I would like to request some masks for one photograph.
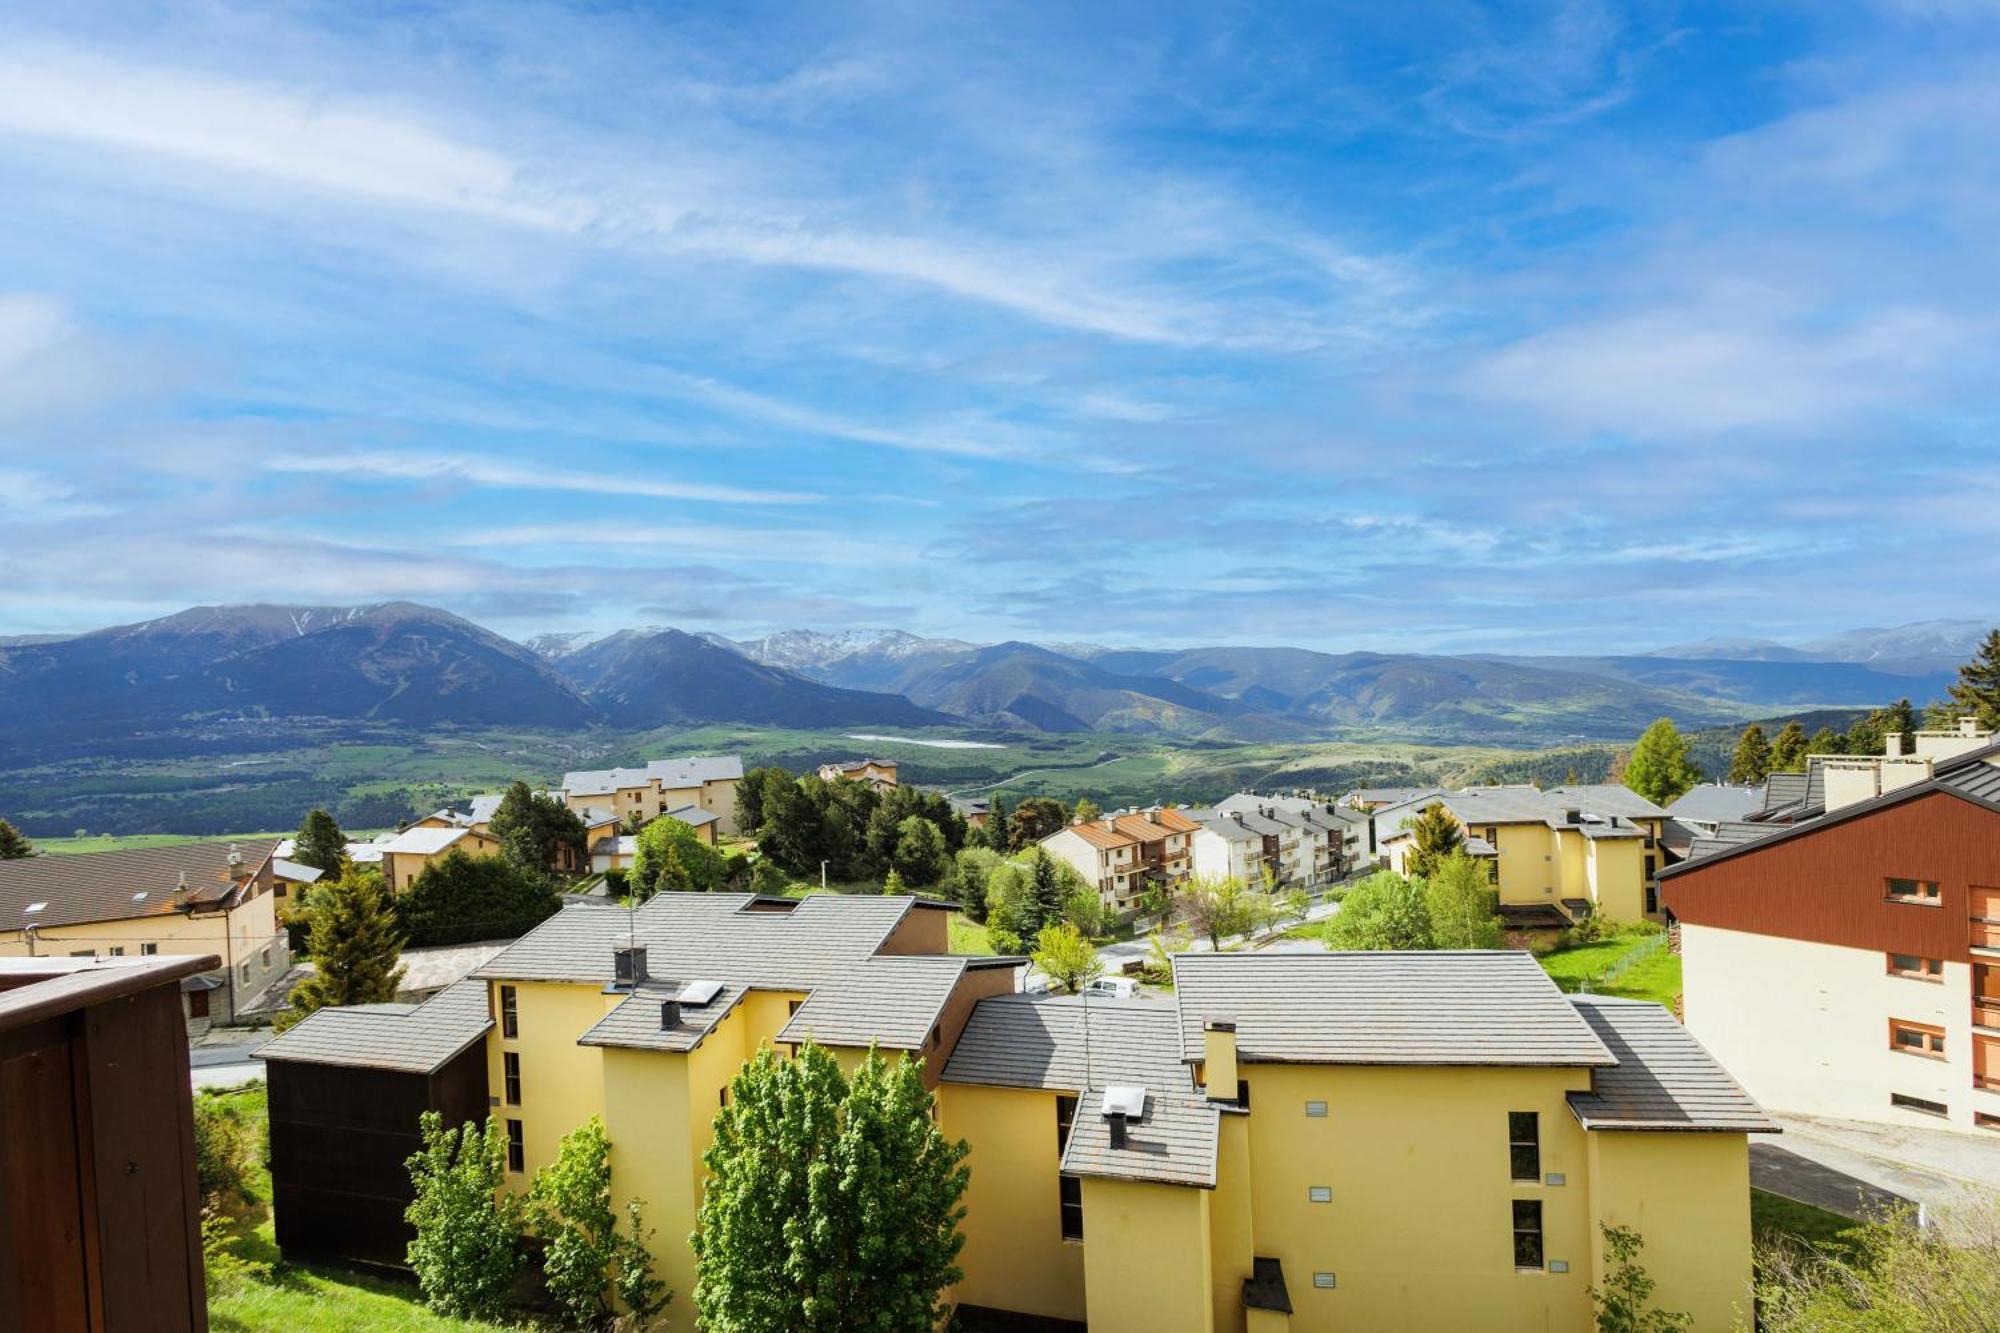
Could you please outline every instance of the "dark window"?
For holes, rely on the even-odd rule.
[[[1512,1205],[1514,1262],[1516,1269],[1540,1271],[1543,1267],[1542,1205],[1540,1200],[1513,1200]]]
[[[1083,1209],[1080,1179],[1065,1175],[1059,1177],[1061,1237],[1066,1240],[1082,1241],[1083,1237]]]
[[[208,1018],[210,1011],[210,996],[206,990],[188,992],[189,1014],[190,1018]]]
[[[1510,1175],[1513,1180],[1534,1182],[1540,1179],[1539,1135],[1538,1112],[1508,1112]]]
[[[730,1090],[729,1086],[725,1084],[719,1089],[719,1105],[726,1108],[729,1104],[730,1098]]]
[[[1946,1116],[1950,1113],[1947,1105],[1936,1101],[1903,1094],[1892,1093],[1889,1100],[1892,1106],[1938,1116]]]
[[[1650,883],[1645,886],[1645,912],[1649,915],[1657,913],[1659,909],[1658,904],[1658,890],[1656,885]]]
[[[124,947],[120,946],[112,946],[107,950],[110,957],[121,957],[125,955],[126,951]]]
[[[1059,1095],[1056,1099],[1057,1152],[1059,1160],[1065,1148],[1078,1103],[1076,1098]]]
[[[504,984],[500,989],[502,1038],[512,1039],[518,1037],[518,1004],[516,987]]]
[[[801,1006],[804,1001],[796,1000],[790,1000],[788,1003],[788,1015],[795,1014]]]
[[[1895,1050],[1938,1057],[1945,1056],[1945,1034],[1942,1028],[1931,1025],[1893,1019],[1889,1020],[1891,1047]]]
[[[1891,878],[1886,881],[1886,895],[1890,900],[1936,904],[1940,901],[1940,889],[1937,882],[1912,879]]]
[[[1649,881],[1655,878],[1657,871],[1656,856],[1649,854],[1644,857],[1644,876]]]
[[[521,1078],[519,1053],[507,1052],[503,1054],[505,1101],[507,1105],[519,1105],[521,1101]]]
[[[1246,1079],[1239,1079],[1237,1083],[1236,1103],[1243,1110],[1247,1112],[1250,1108],[1250,1087]]]
[[[525,1171],[525,1154],[523,1125],[519,1119],[510,1119],[506,1121],[507,1137],[507,1168],[510,1172],[519,1173]]]
[[[143,943],[141,946],[141,954],[147,956],[153,956],[158,954],[158,947],[157,943]]]
[[[1929,959],[1918,956],[1892,953],[1888,955],[1888,970],[1892,975],[1929,980],[1941,980],[1942,972],[1941,960]]]

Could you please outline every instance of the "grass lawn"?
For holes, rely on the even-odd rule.
[[[215,835],[147,834],[125,835],[94,835],[83,837],[39,837],[32,840],[37,851],[46,854],[70,854],[180,845],[197,842],[232,840],[273,839],[291,836],[290,832],[269,832]]]
[[[1851,1244],[1842,1238],[1844,1234],[1858,1225],[1851,1219],[1822,1208],[1763,1191],[1751,1189],[1751,1208],[1753,1234],[1761,1243],[1780,1238],[1795,1239],[1817,1248],[1843,1253],[1851,1250]]]
[[[1564,991],[1578,991],[1589,980],[1591,993],[1652,1001],[1670,1007],[1681,989],[1681,959],[1663,949],[1630,970],[1613,982],[1607,983],[1597,980],[1614,963],[1653,937],[1644,934],[1623,935],[1542,955],[1538,961]]]
[[[971,920],[962,913],[955,912],[950,915],[948,923],[949,939],[949,951],[954,954],[975,955],[992,955],[996,952],[991,943],[986,926]]]

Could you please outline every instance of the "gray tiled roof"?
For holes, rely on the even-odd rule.
[[[1245,842],[1260,841],[1263,835],[1259,828],[1253,827],[1248,819],[1240,822],[1223,813],[1213,809],[1202,808],[1183,810],[1183,814],[1200,824],[1203,828],[1228,840]]]
[[[603,770],[585,770],[566,773],[562,783],[562,791],[568,796],[611,794],[622,788],[650,786],[651,779],[646,769],[638,766]]]
[[[1651,1002],[1595,996],[1572,996],[1572,1003],[1617,1059],[1615,1067],[1593,1070],[1591,1092],[1572,1092],[1567,1096],[1572,1109],[1586,1129],[1776,1132],[1777,1128],[1739,1085],[1666,1009]]]
[[[1102,1115],[1102,1091],[1093,1088],[1079,1103],[1060,1167],[1065,1174],[1212,1188],[1216,1185],[1216,1157],[1220,1112],[1199,1096],[1167,1096],[1148,1089],[1144,1113],[1137,1121],[1128,1121],[1126,1146],[1112,1148],[1108,1118]]]
[[[873,954],[916,902],[909,896],[812,895],[784,911],[756,910],[757,899],[747,894],[662,893],[632,912],[615,906],[570,904],[480,968],[475,975],[487,978],[605,983],[613,980],[613,951],[631,941],[648,949],[648,972],[657,978],[703,979],[802,992],[832,981]]]
[[[648,778],[657,778],[665,788],[685,788],[698,786],[705,782],[733,780],[740,780],[744,774],[741,757],[736,755],[699,756],[649,761],[644,771]]]
[[[1561,806],[1574,805],[1589,811],[1628,818],[1660,819],[1667,812],[1653,802],[1621,784],[1577,784],[1554,787],[1543,793],[1548,802]]]
[[[1673,802],[1668,811],[1673,818],[1689,822],[1714,823],[1723,820],[1739,820],[1764,806],[1764,788],[1706,783],[1693,787]]]
[[[1528,953],[1469,950],[1265,955],[1184,953],[1173,960],[1183,1059],[1200,1058],[1204,1021],[1213,1017],[1236,1020],[1239,1060],[1249,1063],[1480,1066],[1594,1066],[1612,1062],[1605,1046]]]
[[[1141,1085],[1166,1094],[1191,1094],[1194,1089],[1190,1067],[1181,1061],[1178,1014],[1172,1002],[1144,995],[1126,999],[1016,995],[987,998],[977,1003],[941,1077],[948,1082],[1077,1092],[1093,1085]],[[1084,1020],[1087,1006],[1089,1025],[1087,1074]]]
[[[484,982],[468,979],[451,985],[420,1005],[384,1004],[318,1010],[255,1052],[255,1059],[358,1066],[425,1074],[433,1072],[480,1038],[493,1025],[488,1011],[488,988]]]
[[[179,910],[176,900],[183,875],[189,892],[180,902],[209,910],[233,901],[231,848],[240,853],[240,874],[254,874],[272,855],[279,842],[271,838],[232,841],[224,840],[81,854],[46,854],[0,861],[0,929],[15,930],[27,925],[49,927],[170,915]]]
[[[783,1042],[815,1041],[823,1045],[864,1047],[874,1040],[886,1049],[921,1050],[970,960],[963,957],[878,955],[814,991],[775,1038]]]
[[[639,987],[576,1040],[579,1045],[674,1051],[690,1051],[732,1011],[748,993],[743,987],[725,985],[708,1004],[697,1007],[682,1005],[677,1024],[671,1028],[662,1027],[662,1004],[679,996],[686,982],[682,979],[655,979]]]
[[[1693,860],[1782,832],[1787,826],[1778,824],[1758,823],[1731,820],[1718,822],[1714,833],[1696,837],[1689,846],[1687,858]]]

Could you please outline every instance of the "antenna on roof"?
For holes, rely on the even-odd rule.
[[[1083,1017],[1083,1027],[1085,1070],[1084,1091],[1088,1091],[1093,1087],[1091,1047],[1089,1024],[1089,992],[1086,987],[1081,994]]]

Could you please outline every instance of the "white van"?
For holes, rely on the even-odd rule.
[[[1092,996],[1119,998],[1132,998],[1137,994],[1138,984],[1135,979],[1124,976],[1109,976],[1093,979],[1084,986],[1081,993]]]

